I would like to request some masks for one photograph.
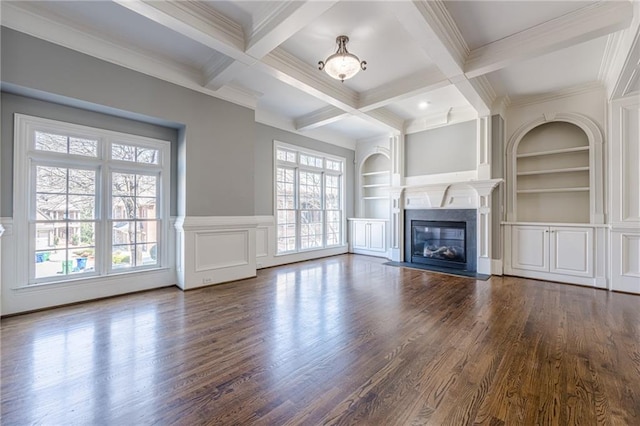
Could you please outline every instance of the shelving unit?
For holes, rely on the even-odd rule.
[[[569,123],[559,122],[552,122],[534,128],[522,138],[514,158],[516,170],[516,189],[517,221],[529,222],[589,223],[590,219],[589,201],[590,193],[590,150],[588,138],[580,128]]]
[[[602,135],[598,125],[587,117],[574,113],[561,113],[554,114],[552,122],[546,115],[533,121],[513,134],[507,146],[507,221],[503,222],[504,230],[504,274],[510,275],[605,288],[607,287],[606,272],[601,260],[606,257],[607,237],[604,223],[602,166],[603,162]]]
[[[389,203],[388,190],[390,183],[390,160],[385,156],[381,154],[374,154],[366,158],[362,165],[360,179],[361,203],[361,216],[367,218],[388,219],[389,213]]]

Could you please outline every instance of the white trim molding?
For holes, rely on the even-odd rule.
[[[177,247],[176,254],[178,285],[183,291],[204,286],[252,277],[256,276],[256,229],[260,221],[254,216],[189,216],[177,218],[175,226],[177,235]]]

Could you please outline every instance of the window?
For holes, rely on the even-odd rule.
[[[282,254],[308,250],[320,249],[343,244],[343,177],[344,159],[276,142],[275,147],[275,197],[277,245],[277,253]]]
[[[165,236],[168,232],[170,160],[169,142],[16,114],[16,141],[14,205],[16,211],[14,223],[28,238],[18,242],[20,251],[27,254],[25,264],[18,267],[28,275],[24,281],[30,284],[43,284],[79,278],[107,276],[111,274],[159,268],[166,264]]]

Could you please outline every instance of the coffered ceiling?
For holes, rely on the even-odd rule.
[[[607,63],[616,47],[616,34],[629,26],[639,5],[626,1],[310,1],[187,1],[96,0],[90,1],[2,2],[2,25],[213,96],[255,108],[257,120],[325,140],[356,140],[384,134],[418,130],[488,114],[497,102],[507,103],[579,85],[594,84],[606,78]],[[349,50],[368,62],[368,68],[342,84],[317,69],[317,62],[335,52],[335,37],[344,34],[350,37]]]

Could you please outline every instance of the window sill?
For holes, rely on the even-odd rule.
[[[89,277],[80,277],[61,281],[57,281],[34,283],[16,287],[12,287],[11,290],[18,292],[25,292],[46,290],[60,288],[83,286],[93,286],[107,282],[128,277],[171,273],[175,272],[171,268],[163,267],[164,268],[143,269],[132,271],[112,273],[108,275],[93,275]]]

